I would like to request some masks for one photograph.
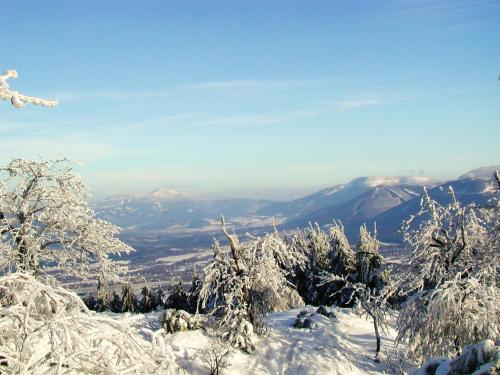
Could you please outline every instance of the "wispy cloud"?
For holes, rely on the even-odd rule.
[[[0,141],[0,161],[5,162],[14,157],[29,159],[35,159],[42,155],[44,159],[51,159],[63,156],[68,157],[73,160],[85,163],[92,163],[114,155],[118,152],[114,147],[106,143],[72,139],[71,138],[55,140],[51,138],[32,138],[26,139]]]
[[[375,93],[377,94],[362,94],[350,97],[345,99],[339,100],[335,102],[335,106],[343,110],[349,110],[360,109],[378,106],[382,105],[402,102],[416,99],[416,96],[413,94],[381,94]]]
[[[123,90],[91,90],[87,91],[71,90],[63,90],[59,91],[50,91],[50,94],[62,101],[77,101],[100,100],[116,100],[120,101],[135,100],[140,100],[163,97],[171,93],[172,90],[145,91]]]
[[[268,114],[251,115],[237,116],[224,116],[199,120],[186,125],[189,127],[203,127],[226,126],[251,126],[268,125],[285,123],[296,120],[315,117],[320,112],[316,111],[296,111],[290,112]]]
[[[386,15],[390,15],[398,17],[412,17],[425,15],[440,16],[445,16],[447,17],[461,15],[492,8],[500,8],[500,3],[495,0],[446,0],[442,1],[428,0],[397,0],[391,2],[385,3],[384,12]]]
[[[193,90],[224,90],[247,89],[284,89],[315,85],[327,84],[335,81],[335,79],[305,79],[301,80],[240,80],[214,81],[194,83],[185,85],[186,88]]]
[[[342,109],[352,109],[363,108],[372,107],[384,103],[381,99],[377,99],[373,98],[371,99],[362,99],[346,100],[340,101],[336,104]]]

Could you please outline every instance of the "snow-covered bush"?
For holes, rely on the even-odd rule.
[[[32,161],[14,158],[8,165],[0,168],[0,237],[1,247],[0,268],[7,271],[18,270],[37,275],[41,273],[44,267],[55,268],[67,274],[85,277],[96,271],[111,279],[123,268],[110,261],[108,256],[133,251],[130,247],[122,242],[116,237],[119,231],[118,227],[96,217],[85,201],[87,189],[78,175],[72,172],[72,165],[67,159],[50,161]],[[91,263],[96,264],[96,269],[91,270]]]
[[[193,330],[201,328],[203,322],[201,317],[198,315],[192,315],[187,312],[183,310],[167,309],[160,317],[160,322],[166,333],[172,333],[180,331]]]
[[[61,287],[44,284],[30,275],[22,273],[13,273],[0,278],[0,355],[5,358],[6,368],[1,370],[6,373],[39,374],[81,373],[94,374],[119,374],[168,373],[167,355],[161,341],[155,338],[152,345],[146,345],[136,338],[125,320],[112,319],[102,314],[97,314],[88,310],[82,301],[76,294]]]
[[[217,375],[221,374],[224,370],[230,366],[231,358],[233,354],[233,349],[227,342],[223,340],[217,335],[213,335],[210,340],[206,348],[202,349],[200,353],[200,357],[203,363],[205,363],[209,368],[209,375]]]
[[[231,249],[230,256],[222,250],[217,240],[213,245],[214,259],[204,269],[205,275],[199,295],[199,308],[213,317],[218,323],[227,340],[237,347],[246,351],[253,350],[253,336],[254,328],[259,328],[267,313],[293,307],[292,302],[299,301],[303,304],[300,298],[287,281],[287,276],[294,270],[297,263],[303,261],[303,257],[286,244],[277,233],[272,233],[260,238],[251,237],[248,243],[240,244],[237,236],[229,234],[222,217],[222,231],[229,240]]]
[[[22,108],[27,103],[49,107],[53,107],[58,105],[58,101],[54,100],[47,100],[35,97],[26,96],[16,91],[11,91],[7,80],[11,78],[16,78],[19,76],[15,70],[5,70],[4,74],[0,75],[0,100],[9,100],[15,108]]]
[[[500,346],[496,346],[493,340],[488,339],[476,344],[466,345],[459,356],[454,359],[439,358],[431,358],[420,368],[413,373],[413,375],[447,375],[470,374],[479,375],[496,374],[500,373]]]
[[[457,354],[462,346],[490,338],[496,340],[500,339],[500,293],[498,286],[500,265],[499,228],[499,207],[498,202],[484,210],[473,205],[464,206],[456,200],[454,193],[450,188],[451,203],[442,207],[424,191],[420,213],[407,222],[405,228],[405,240],[413,250],[409,264],[402,274],[401,283],[409,297],[401,310],[398,321],[398,341],[407,343],[409,356],[416,360],[423,360],[431,356],[449,356]],[[418,218],[421,224],[415,224]]]

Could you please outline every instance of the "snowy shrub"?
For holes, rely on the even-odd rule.
[[[221,338],[225,340],[229,343],[234,347],[243,351],[247,353],[250,353],[255,350],[254,340],[255,342],[253,324],[246,319],[246,315],[243,311],[239,314],[237,311],[233,316],[233,317],[226,326],[222,327]]]
[[[423,366],[414,372],[413,375],[447,375],[470,374],[478,375],[497,374],[500,372],[500,346],[495,346],[494,341],[488,339],[476,344],[466,345],[459,356],[452,360],[444,358],[432,358],[426,362]]]
[[[317,323],[313,317],[316,314],[313,314],[306,310],[301,310],[297,315],[297,317],[294,322],[293,327],[299,329],[308,329],[312,330],[318,328],[318,324]]]
[[[499,203],[486,209],[479,208],[472,205],[464,206],[457,201],[450,188],[451,203],[442,207],[424,191],[421,212],[405,224],[405,240],[413,250],[409,266],[402,273],[401,282],[409,298],[403,306],[398,319],[398,341],[407,343],[409,355],[416,360],[422,360],[431,356],[448,356],[457,354],[462,346],[490,338],[498,341],[500,322],[500,292],[498,288],[499,262]],[[413,225],[417,218],[421,221],[419,225]]]
[[[316,321],[315,323],[312,319],[305,317],[307,318],[297,318],[294,323],[293,327],[299,329],[311,329],[309,330],[315,329],[318,327]]]
[[[213,317],[218,323],[224,332],[228,340],[235,346],[247,351],[253,347],[252,336],[256,326],[259,332],[264,330],[264,325],[261,319],[266,319],[267,313],[293,307],[292,303],[300,299],[287,280],[287,276],[292,273],[295,267],[303,258],[284,242],[277,233],[269,234],[262,238],[252,237],[248,243],[241,245],[237,236],[228,234],[223,217],[221,229],[230,242],[230,256],[222,250],[217,240],[213,245],[214,259],[204,268],[205,276],[199,295],[199,308]]]
[[[96,374],[157,373],[168,373],[167,355],[161,341],[154,339],[152,345],[144,345],[136,338],[125,320],[117,320],[88,311],[82,300],[74,293],[58,286],[54,287],[40,282],[30,275],[21,273],[14,273],[0,278],[0,355],[4,357],[6,373],[41,374],[78,373]]]
[[[89,264],[96,264],[98,272],[111,278],[124,269],[108,259],[110,255],[117,255],[130,252],[132,248],[122,242],[116,237],[119,231],[118,227],[95,217],[94,212],[86,205],[87,190],[79,177],[71,171],[71,164],[67,159],[51,161],[29,161],[15,158],[7,165],[0,168],[0,236],[1,247],[0,268],[11,271],[17,270],[39,275],[45,267],[55,268],[67,274],[83,277],[95,272]]]
[[[322,305],[320,305],[316,311],[316,313],[327,317],[336,318],[336,317],[335,313],[331,310]]]
[[[183,310],[167,309],[160,317],[160,322],[166,333],[172,333],[180,331],[194,330],[202,327],[202,318],[198,315],[192,315],[187,312]]]
[[[58,101],[52,100],[47,100],[35,97],[26,96],[16,91],[11,91],[7,80],[11,78],[16,78],[19,76],[15,70],[6,70],[3,75],[0,75],[0,100],[9,100],[15,108],[22,108],[27,103],[49,107],[53,107],[58,105]]]
[[[232,347],[218,336],[212,336],[210,341],[206,348],[203,349],[200,354],[201,361],[206,364],[209,368],[209,375],[218,375],[222,373],[224,369],[228,368],[230,365],[231,358],[233,354],[233,350]]]

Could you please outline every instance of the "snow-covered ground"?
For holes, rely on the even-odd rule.
[[[311,330],[292,328],[296,316],[303,308],[272,314],[269,323],[269,335],[256,339],[256,349],[251,355],[235,350],[231,362],[231,366],[225,370],[224,374],[302,374],[370,374],[383,372],[387,367],[384,358],[380,364],[374,362],[375,339],[372,322],[358,316],[348,309],[334,309],[337,318],[330,318],[317,314],[311,318],[317,323],[317,328]],[[200,359],[200,352],[210,344],[210,339],[200,330],[170,334],[164,337],[172,362],[187,374],[207,374],[207,367]],[[160,313],[131,315],[126,318],[142,340],[149,340],[149,335],[145,333],[144,328],[155,330],[160,328],[158,318]],[[394,330],[390,329],[382,338],[382,351],[392,352],[395,334]],[[316,308],[306,307],[309,312],[314,313]],[[118,313],[115,319],[122,319]]]

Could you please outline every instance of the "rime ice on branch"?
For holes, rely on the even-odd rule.
[[[5,70],[3,75],[0,75],[0,100],[9,100],[15,108],[20,108],[24,107],[26,103],[30,103],[35,105],[39,105],[49,107],[54,107],[59,104],[57,100],[48,100],[40,98],[28,96],[22,94],[16,91],[11,91],[7,80],[11,78],[16,78],[19,76],[15,70]]]
[[[410,356],[416,360],[423,360],[431,356],[452,356],[457,354],[462,346],[487,339],[500,340],[500,293],[498,288],[500,264],[499,202],[494,200],[493,205],[488,207],[478,207],[473,204],[463,206],[458,200],[450,187],[451,202],[443,207],[435,201],[424,191],[420,213],[405,224],[405,241],[413,251],[407,268],[399,281],[409,297],[403,306],[398,319],[398,341],[407,343]]]
[[[72,172],[70,162],[66,159],[51,161],[29,161],[15,158],[6,166],[0,168],[0,268],[21,271],[35,275],[41,274],[43,267],[55,267],[67,273],[82,277],[99,272],[100,276],[108,278],[117,274],[121,268],[109,259],[109,255],[127,253],[134,250],[116,238],[119,228],[103,220],[97,219],[85,201],[87,189],[78,175]],[[91,264],[95,264],[96,268],[91,269]]]

